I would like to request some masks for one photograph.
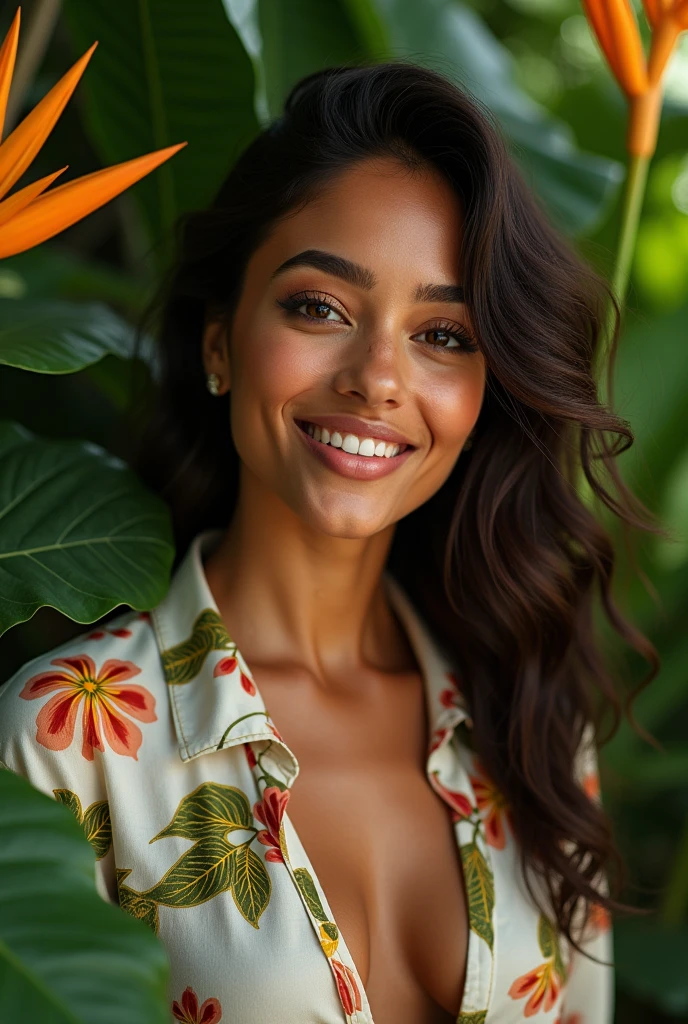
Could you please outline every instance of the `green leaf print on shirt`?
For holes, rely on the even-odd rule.
[[[183,853],[158,882],[142,892],[120,884],[132,869],[119,876],[120,905],[135,916],[143,918],[157,931],[159,905],[178,909],[195,907],[221,893],[231,890],[234,903],[246,921],[256,928],[260,917],[268,905],[271,893],[271,882],[263,861],[250,847],[260,830],[254,826],[250,804],[245,794],[238,788],[208,781],[182,799],[169,825],[159,832],[150,842],[173,836],[194,840],[194,845]],[[228,840],[228,835],[238,830],[252,832],[248,839],[235,845]]]
[[[458,1016],[457,1024],[485,1024],[487,1012],[486,1010],[463,1013]]]
[[[203,610],[197,617],[193,624],[191,636],[187,639],[162,652],[162,663],[167,683],[176,685],[188,683],[198,675],[209,653],[218,650],[227,650],[236,651],[236,646],[228,634],[225,624],[215,610],[209,608]]]
[[[538,943],[544,958],[552,958],[554,969],[563,984],[565,983],[568,972],[565,966],[562,958],[558,931],[547,917],[541,914],[538,923]]]
[[[494,931],[492,918],[495,900],[494,883],[492,873],[484,856],[475,840],[460,846],[460,850],[463,866],[468,902],[469,919],[471,929],[482,938],[492,951],[494,942]]]
[[[301,867],[294,870],[294,876],[312,915],[320,922],[326,922],[328,918],[325,912],[311,875],[308,869]]]
[[[111,848],[112,838],[111,822],[108,802],[104,800],[94,802],[83,813],[81,802],[77,794],[67,789],[54,789],[53,793],[57,801],[68,806],[83,828],[87,838],[95,852],[97,861],[105,857]]]

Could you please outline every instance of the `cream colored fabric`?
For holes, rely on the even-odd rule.
[[[101,894],[157,929],[171,962],[170,1019],[192,1024],[373,1024],[362,982],[307,855],[288,817],[289,786],[298,785],[299,765],[271,719],[247,665],[221,621],[203,571],[202,559],[220,538],[219,530],[199,534],[176,572],[164,601],[149,614],[129,611],[26,664],[0,691],[0,758],[11,770],[26,775],[37,788],[67,803],[82,822],[96,852],[97,881]],[[419,661],[426,690],[429,723],[427,777],[451,814],[468,889],[470,925],[466,981],[460,1020],[464,1024],[511,1024],[532,1016],[541,1024],[611,1024],[613,970],[571,952],[546,918],[541,918],[526,894],[507,808],[467,743],[472,723],[449,664],[401,587],[387,574],[384,583]],[[585,941],[595,958],[611,962],[611,930],[599,913]],[[580,780],[594,799],[597,767],[593,746],[581,751]]]

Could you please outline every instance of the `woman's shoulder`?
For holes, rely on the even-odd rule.
[[[0,761],[8,769],[27,776],[36,787],[50,794],[62,786],[72,789],[76,779],[96,781],[100,773],[94,770],[96,752],[109,750],[135,758],[143,736],[139,725],[157,721],[156,711],[165,695],[165,681],[149,613],[127,610],[106,623],[89,629],[27,662],[0,687]]]

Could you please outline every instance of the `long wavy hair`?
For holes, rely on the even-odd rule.
[[[586,921],[594,903],[610,911],[632,910],[617,900],[626,871],[604,809],[587,795],[576,774],[577,754],[588,722],[599,732],[603,716],[612,709],[612,736],[624,711],[618,685],[603,657],[594,619],[597,597],[608,625],[651,665],[644,686],[659,670],[656,649],[621,615],[610,592],[615,559],[613,540],[592,508],[601,503],[627,528],[664,532],[620,478],[614,459],[634,442],[630,426],[601,401],[596,380],[598,358],[611,373],[618,338],[619,312],[604,281],[587,266],[552,226],[518,173],[488,112],[439,74],[405,62],[330,69],[300,80],[286,100],[283,114],[251,142],[232,168],[210,207],[184,215],[177,226],[176,260],[141,325],[157,333],[160,378],[156,405],[136,430],[138,449],[132,460],[141,477],[170,504],[179,560],[198,531],[229,524],[237,496],[239,462],[228,428],[229,394],[218,400],[207,393],[200,340],[207,315],[232,320],[248,259],[280,218],[309,202],[332,176],[368,157],[392,155],[410,166],[433,165],[454,188],[463,206],[462,279],[471,320],[487,364],[487,385],[473,443],[437,494],[398,523],[387,563],[454,664],[473,719],[473,743],[486,770],[508,802],[528,891],[542,911],[554,916],[561,932],[579,949],[578,914]],[[617,318],[610,348],[602,348],[608,304]],[[540,881],[533,887],[528,869],[533,867]]]

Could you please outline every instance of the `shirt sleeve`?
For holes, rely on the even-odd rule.
[[[95,852],[95,877],[97,890],[104,900],[117,904],[117,890],[114,875],[114,860],[109,833],[109,808],[104,784],[95,764],[84,760],[76,743],[67,749],[53,750],[41,744],[38,739],[37,716],[41,702],[22,698],[30,681],[50,668],[50,653],[27,664],[0,688],[0,768],[25,777],[36,789],[68,806],[81,825]]]
[[[580,944],[581,948],[595,960],[573,949],[559,1024],[612,1024],[614,1015],[613,931],[609,914],[597,904],[592,909],[589,921]],[[592,725],[588,725],[584,732],[576,768],[579,781],[590,798],[599,802],[600,794],[598,762]],[[597,887],[604,895],[609,891],[604,877]]]

